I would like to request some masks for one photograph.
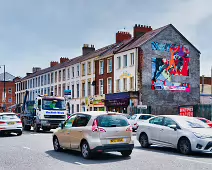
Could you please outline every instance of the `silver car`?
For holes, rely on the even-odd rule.
[[[196,118],[192,117],[183,116],[175,115],[162,115],[164,116],[159,116],[152,118],[146,123],[139,125],[136,136],[142,147],[146,148],[153,144],[161,146],[174,148],[178,149],[182,154],[189,154],[193,151],[194,152],[203,152],[212,153],[212,129],[206,124]]]
[[[3,134],[8,133],[6,134],[13,133],[17,133],[18,136],[22,135],[22,124],[21,120],[17,117],[15,113],[9,113],[3,112],[5,113],[0,113],[0,133]]]
[[[124,156],[128,156],[131,154],[134,147],[134,143],[132,139],[132,128],[128,122],[126,117],[120,114],[116,113],[110,113],[98,111],[87,112],[77,113],[70,116],[65,122],[61,124],[61,127],[57,129],[53,136],[53,145],[55,151],[60,151],[63,149],[69,149],[74,150],[81,151],[82,156],[87,159],[92,157],[96,153],[109,152],[116,151],[120,152]]]

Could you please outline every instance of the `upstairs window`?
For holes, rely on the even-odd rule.
[[[100,75],[104,74],[104,61],[100,61]]]
[[[117,69],[120,69],[121,67],[121,57],[119,57],[121,56],[117,57]]]
[[[112,58],[110,58],[110,60],[109,58],[107,62],[108,68],[109,69],[107,69],[109,74],[110,73],[112,72]]]
[[[123,67],[127,67],[127,55],[124,55],[123,58]]]

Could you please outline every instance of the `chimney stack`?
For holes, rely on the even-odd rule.
[[[69,61],[69,58],[61,57],[60,59],[60,63],[65,63],[63,62]]]
[[[134,36],[133,34],[134,38],[137,38],[144,35],[144,34],[153,30],[151,26],[147,26],[138,24],[139,25],[135,24],[134,29],[134,34],[133,32]]]
[[[34,73],[41,70],[41,68],[39,67],[33,67],[32,70],[33,74]]]
[[[82,48],[82,55],[86,55],[87,54],[95,51],[95,49],[94,45],[91,45],[90,48],[88,44],[84,44]]]
[[[128,32],[118,31],[116,34],[116,43],[119,43],[125,41],[123,40],[128,40],[132,38],[132,35]]]
[[[60,64],[56,61],[51,61],[50,63],[50,67],[53,67],[57,65],[58,64]]]
[[[28,76],[32,74],[33,73],[26,73],[26,76]]]

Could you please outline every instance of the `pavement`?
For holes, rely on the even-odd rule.
[[[99,157],[92,160],[86,160],[82,158],[79,152],[69,151],[65,151],[58,153],[53,150],[52,141],[52,132],[39,133],[29,132],[24,132],[22,136],[11,135],[9,136],[0,136],[0,170],[64,170],[70,169],[77,170],[123,170],[164,170],[168,169],[175,170],[191,170],[212,169],[212,154],[195,154],[188,156],[180,155],[176,150],[167,148],[162,148],[155,146],[148,149],[142,149],[139,144],[134,135],[133,137],[135,140],[135,147],[130,157],[126,158],[122,157],[120,153],[109,153],[103,154]]]

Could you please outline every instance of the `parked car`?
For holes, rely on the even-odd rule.
[[[21,120],[17,117],[15,113],[9,113],[3,112],[5,113],[0,113],[0,133],[4,133],[3,134],[7,133],[7,134],[11,133],[15,133],[19,136],[22,135],[22,124]]]
[[[133,131],[136,131],[139,125],[138,124],[138,122],[141,122],[139,124],[142,123],[142,122],[147,120],[153,117],[154,117],[154,115],[148,114],[135,114],[131,116],[128,121],[129,121],[132,127]]]
[[[134,147],[134,143],[132,139],[132,128],[128,122],[127,118],[121,114],[117,113],[100,111],[94,111],[88,112],[76,113],[70,116],[65,122],[61,124],[61,127],[56,130],[53,135],[53,145],[55,151],[60,151],[63,149],[69,149],[73,150],[80,151],[84,159],[88,159],[92,157],[95,153],[99,153],[116,151],[120,152],[124,156],[128,156],[131,154]]]
[[[198,118],[198,119],[207,124],[211,127],[212,127],[212,122],[209,120],[205,118],[196,117]]]
[[[142,147],[146,148],[153,144],[161,146],[170,147],[178,149],[182,154],[189,154],[193,151],[202,152],[207,152],[212,153],[212,129],[206,124],[196,118],[192,117],[183,116],[175,115],[162,115],[164,116],[159,116],[149,119],[148,123],[144,123],[138,128],[136,136]]]

